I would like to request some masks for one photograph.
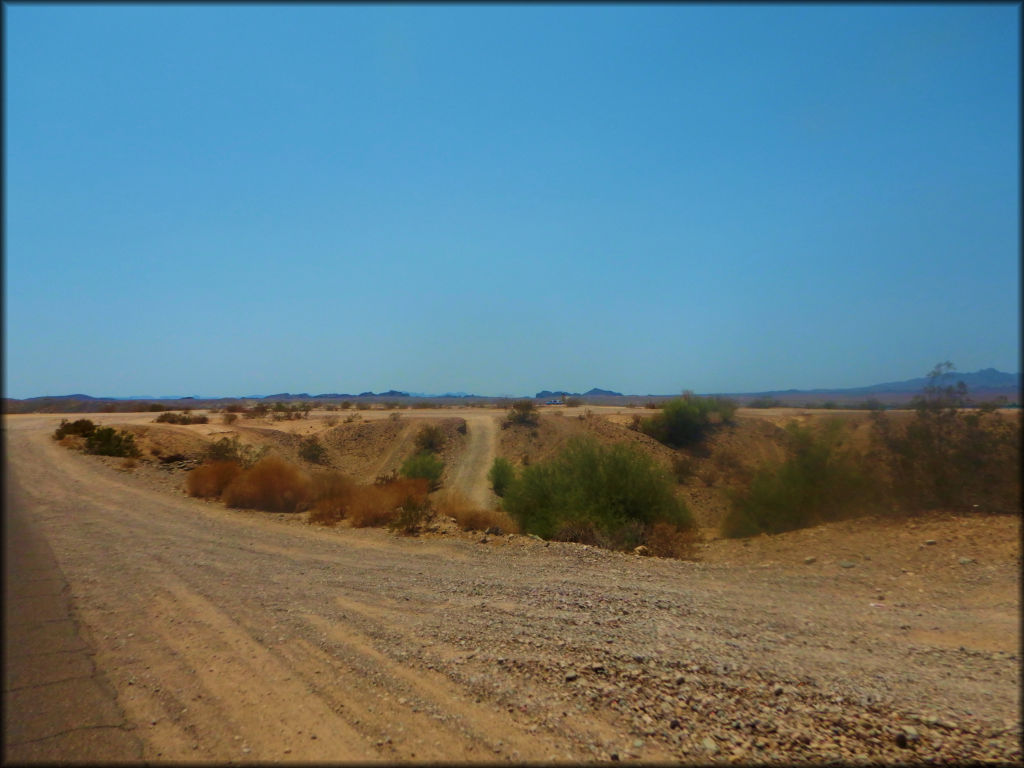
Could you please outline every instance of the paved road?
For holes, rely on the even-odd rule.
[[[68,584],[46,540],[33,525],[25,510],[25,497],[15,477],[5,471],[4,528],[4,763],[71,760],[120,761],[139,759],[142,755],[141,744],[128,726],[110,684],[94,663],[94,650],[84,638],[71,603]]]

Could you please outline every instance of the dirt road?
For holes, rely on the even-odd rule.
[[[497,431],[496,417],[488,413],[466,413],[463,417],[466,421],[468,442],[460,461],[453,474],[452,486],[475,504],[483,508],[494,508],[497,498],[490,489],[487,475],[494,460]]]
[[[935,556],[938,577],[905,583],[885,538],[876,537],[850,566],[825,541],[786,560],[681,562],[638,557],[521,537],[398,537],[379,529],[314,528],[293,517],[226,510],[222,505],[159,493],[90,457],[60,448],[48,437],[59,417],[5,418],[8,470],[33,522],[45,536],[70,586],[73,612],[147,760],[278,760],[688,760],[803,761],[863,757],[878,761],[1019,760],[1018,557],[960,564],[941,538],[914,556]],[[1016,521],[985,521],[990,535],[1016,536]]]

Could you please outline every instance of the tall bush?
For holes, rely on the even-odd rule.
[[[683,502],[675,497],[673,480],[653,459],[631,446],[620,444],[603,447],[591,438],[574,438],[554,459],[525,467],[517,479],[510,483],[502,505],[519,524],[522,531],[546,538],[581,541],[618,549],[629,548],[645,543],[656,523],[666,523],[683,530],[693,528],[693,519]]]
[[[407,478],[421,478],[427,480],[431,489],[435,490],[440,487],[440,480],[445,464],[434,454],[428,451],[421,451],[405,461],[401,467],[400,474]]]
[[[500,497],[504,496],[508,488],[515,478],[515,470],[512,464],[504,458],[496,457],[493,462],[488,474],[488,479],[495,494]]]
[[[639,422],[640,430],[662,443],[674,448],[688,447],[700,442],[716,424],[731,421],[736,409],[736,404],[727,398],[713,397],[700,397],[687,393],[662,405],[660,413]]]
[[[779,463],[768,464],[756,472],[748,489],[732,493],[730,509],[723,522],[722,533],[728,537],[743,537],[763,533],[779,533],[873,509],[878,501],[878,486],[860,456],[844,445],[844,423],[839,419],[831,419],[815,428],[801,426],[794,422],[787,426],[787,458]]]

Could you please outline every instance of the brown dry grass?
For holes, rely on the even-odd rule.
[[[365,527],[386,525],[393,522],[401,506],[425,506],[429,490],[429,482],[422,478],[400,478],[387,483],[354,487],[348,504],[347,513],[353,527]]]
[[[191,471],[188,475],[186,481],[186,490],[190,496],[203,498],[215,498],[220,496],[227,487],[242,471],[240,465],[231,461],[213,461],[205,463]]]
[[[462,530],[486,531],[491,528],[498,528],[505,532],[515,533],[519,531],[518,525],[503,510],[492,510],[482,509],[475,505],[462,494],[456,491],[448,491],[438,500],[437,509],[439,513],[453,518]]]
[[[684,559],[695,559],[697,546],[700,540],[699,534],[696,528],[686,529],[680,529],[669,523],[660,522],[653,525],[647,535],[645,544],[652,555],[669,558]]]
[[[353,527],[373,527],[394,524],[401,509],[422,509],[426,507],[430,484],[424,479],[399,478],[371,485],[357,485],[339,472],[323,472],[313,476],[310,494],[312,506],[308,516],[308,522],[324,525],[333,525],[346,517]]]
[[[222,495],[224,501],[229,507],[258,509],[268,511],[294,513],[308,508],[312,498],[312,481],[302,470],[277,456],[268,456],[242,472],[226,487]]]
[[[308,518],[309,522],[325,525],[333,525],[345,517],[346,511],[356,487],[350,479],[338,471],[329,471],[315,474],[312,479],[312,493],[314,502]]]

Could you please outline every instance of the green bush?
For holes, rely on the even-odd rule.
[[[299,456],[306,461],[315,464],[325,464],[327,461],[327,453],[326,449],[319,441],[316,436],[311,436],[302,440],[299,450]]]
[[[843,445],[844,427],[843,420],[832,418],[815,429],[792,423],[787,427],[787,458],[780,463],[768,464],[756,472],[748,489],[731,494],[731,507],[723,522],[722,532],[725,537],[743,537],[766,533],[779,533],[872,510],[876,507],[878,486],[876,480],[866,468],[861,458]]]
[[[736,404],[732,400],[716,397],[699,397],[688,393],[661,405],[661,412],[639,423],[640,430],[662,443],[674,448],[688,447],[701,442],[715,425],[730,421],[736,410]]]
[[[85,449],[86,453],[109,456],[122,457],[138,457],[141,453],[135,445],[133,435],[123,431],[118,431],[111,427],[97,427],[91,434],[86,437]]]
[[[512,464],[504,458],[496,457],[488,473],[488,479],[492,486],[494,492],[498,497],[503,497],[511,483],[515,480],[515,470]]]
[[[667,523],[681,530],[693,528],[693,520],[684,503],[675,497],[673,480],[652,458],[633,447],[622,444],[603,447],[591,438],[575,438],[552,460],[527,466],[507,489],[503,503],[505,510],[519,523],[521,530],[544,538],[586,542],[617,549],[627,549],[645,543],[656,523]]]
[[[420,451],[427,451],[436,452],[441,450],[445,442],[445,435],[443,429],[437,425],[424,425],[417,434],[415,440],[415,444]]]
[[[88,437],[94,433],[96,426],[91,420],[85,419],[80,419],[69,423],[67,419],[63,419],[53,435],[53,439],[59,440],[68,435],[76,435]]]
[[[400,470],[401,475],[408,478],[422,478],[429,481],[431,490],[435,490],[440,487],[440,479],[445,464],[434,454],[427,451],[420,451],[404,462]]]

